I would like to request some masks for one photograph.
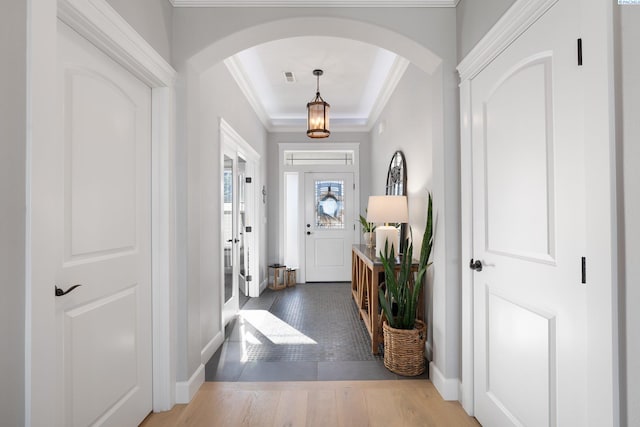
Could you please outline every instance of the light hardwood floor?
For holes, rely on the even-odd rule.
[[[400,380],[396,381],[357,381],[249,383],[245,382],[205,382],[189,405],[178,405],[168,412],[152,414],[142,423],[142,427],[189,426],[222,426],[226,427],[245,426],[342,426],[346,427],[367,426],[391,426],[450,427],[480,426],[475,419],[466,415],[459,403],[444,401],[429,380]]]

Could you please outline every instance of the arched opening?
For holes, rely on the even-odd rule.
[[[208,288],[211,280],[222,267],[214,263],[203,263],[204,259],[219,259],[215,245],[220,239],[218,233],[206,226],[209,200],[219,200],[219,186],[206,176],[217,177],[218,151],[212,138],[203,138],[201,119],[197,117],[202,100],[208,96],[202,86],[205,75],[220,72],[221,65],[225,59],[243,50],[269,41],[302,36],[317,35],[352,39],[384,48],[408,60],[414,69],[429,79],[432,126],[429,130],[432,147],[432,172],[430,188],[435,197],[441,225],[439,249],[443,254],[434,267],[442,266],[442,273],[432,278],[428,295],[447,294],[444,253],[447,232],[444,227],[446,212],[445,187],[454,185],[444,175],[457,174],[457,156],[456,141],[445,142],[445,132],[450,140],[457,117],[449,117],[445,109],[454,104],[457,91],[452,83],[454,64],[445,61],[430,49],[408,37],[382,27],[353,19],[322,17],[296,17],[276,20],[252,26],[222,37],[212,34],[210,45],[200,39],[197,46],[191,46],[191,54],[177,60],[180,73],[177,128],[178,136],[178,173],[185,177],[182,188],[178,188],[178,206],[187,207],[178,215],[185,223],[177,232],[199,237],[197,242],[191,241],[184,249],[190,259],[197,258],[198,262],[189,261],[180,266],[178,273],[184,286],[178,293],[184,293],[184,300],[195,302],[178,308],[180,319],[191,317],[191,311],[199,308],[201,312],[219,310],[222,297]],[[179,355],[178,363],[184,363],[177,371],[192,372],[196,370],[197,351],[201,351],[201,363],[205,363],[224,338],[224,326],[219,313],[202,315],[209,324],[200,327],[201,342],[187,342],[186,355]],[[267,186],[268,212],[264,212],[269,227],[263,235],[269,242],[282,237],[278,216],[281,209],[277,186],[267,179],[266,173],[261,180]],[[447,343],[437,348],[441,355],[431,354],[431,343],[427,344],[430,360],[440,359],[457,373],[458,346],[457,331],[447,331]],[[254,148],[261,153],[269,168],[278,168],[277,148],[268,148],[270,140],[264,129],[260,130],[254,128],[248,132],[262,140]],[[447,299],[446,306],[439,309],[430,325],[442,323],[459,311],[455,301]],[[265,244],[262,255],[268,257],[260,264],[266,270],[266,265],[274,261],[271,246],[268,252]],[[217,135],[217,117],[209,117],[208,135]],[[420,170],[419,159],[408,169]],[[214,210],[210,209],[213,223],[217,223]],[[179,325],[179,333],[190,333]],[[384,158],[385,175],[389,159]],[[202,297],[196,303],[190,295]],[[448,347],[454,347],[454,354],[448,353]],[[251,144],[251,136],[242,135]],[[214,77],[209,75],[206,79],[210,83]],[[426,198],[426,192],[415,197]],[[454,192],[446,197],[456,197]],[[391,153],[397,148],[390,147]],[[427,312],[432,316],[430,307]]]

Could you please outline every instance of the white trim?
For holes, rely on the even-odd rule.
[[[176,77],[176,73],[163,57],[156,52],[105,0],[58,0],[58,17],[64,22],[120,64],[126,68],[151,87],[173,86]]]
[[[473,226],[472,207],[473,181],[472,174],[471,117],[471,84],[469,80],[464,80],[460,86],[460,114],[461,128],[460,132],[461,198],[461,257],[462,261],[461,283],[461,376],[464,380],[461,390],[461,403],[466,412],[470,415],[474,415],[474,367],[473,306],[473,280],[472,271],[466,267],[464,260],[470,260],[473,256]]]
[[[174,133],[174,85],[177,72],[104,0],[57,0],[57,16],[64,22],[149,86],[152,90],[152,234],[152,289],[153,339],[153,411],[169,410],[174,405],[176,321],[174,265],[175,255],[175,219],[174,215],[175,197],[174,187],[175,173],[173,165],[175,137]],[[39,408],[30,408],[35,412]]]
[[[207,363],[224,342],[224,331],[219,331],[205,346],[201,351],[201,362],[204,366]]]
[[[278,187],[280,204],[279,208],[281,212],[285,212],[286,208],[284,174],[285,171],[296,171],[301,172],[301,179],[304,180],[304,173],[309,172],[349,172],[353,173],[353,181],[355,185],[354,196],[354,221],[360,211],[360,143],[324,142],[308,142],[306,143],[278,143]],[[288,166],[284,164],[284,152],[288,150],[297,151],[353,151],[353,165],[326,165],[316,166],[312,165],[294,166]],[[284,260],[285,224],[285,215],[280,215],[278,227],[278,260]],[[302,283],[306,282],[306,264],[305,257],[303,254],[300,259],[300,264],[298,270],[297,280]],[[299,212],[300,218],[305,218],[303,202],[301,203]],[[304,193],[304,182],[302,180],[300,187],[300,200],[304,200],[302,197]],[[301,249],[304,254],[304,244],[301,243]],[[360,241],[355,236],[354,243]]]
[[[169,0],[174,7],[454,7],[458,4],[459,0]]]
[[[243,68],[235,55],[229,57],[224,60],[225,65],[252,108],[265,128],[269,131],[273,131],[273,124],[267,113],[263,107],[257,96],[256,91],[243,71]]]
[[[369,116],[366,126],[366,131],[369,132],[377,122],[381,114],[407,69],[410,63],[407,59],[397,56],[392,66]]]
[[[460,63],[457,68],[462,81],[472,79],[538,19],[559,0],[519,0],[509,9]]]
[[[205,368],[204,364],[200,364],[192,376],[186,381],[177,382],[175,388],[176,404],[187,404],[190,402],[205,380]]]
[[[444,400],[454,401],[459,399],[459,378],[446,378],[438,368],[434,362],[430,362],[429,367],[429,378]]]

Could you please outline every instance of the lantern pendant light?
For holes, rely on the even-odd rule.
[[[317,78],[317,89],[315,98],[307,104],[308,116],[307,136],[311,138],[325,138],[330,135],[329,126],[329,115],[330,105],[321,98],[319,90],[319,77],[323,74],[323,70],[317,69],[312,72]]]

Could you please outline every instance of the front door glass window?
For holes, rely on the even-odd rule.
[[[315,226],[319,229],[344,229],[344,181],[340,180],[315,180]]]

